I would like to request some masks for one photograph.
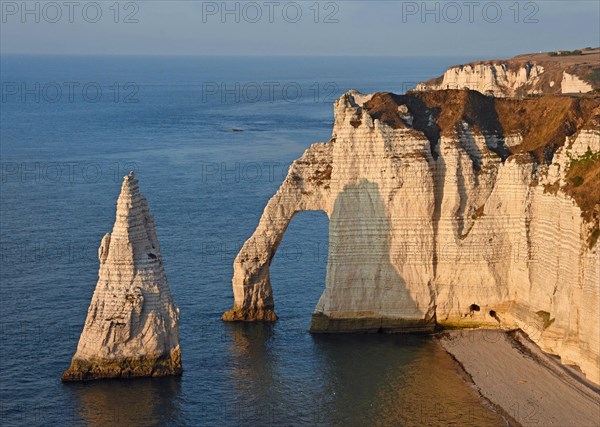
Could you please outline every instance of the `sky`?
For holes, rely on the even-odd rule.
[[[109,1],[0,1],[0,53],[59,54],[253,55],[298,56],[442,56],[459,55],[491,58],[512,56],[520,53],[570,49],[600,46],[600,2],[596,0],[586,1],[374,1],[370,0],[316,1],[175,1],[169,0]]]

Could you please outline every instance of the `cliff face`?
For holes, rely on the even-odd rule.
[[[600,256],[597,243],[600,208],[600,98],[575,98],[556,96],[519,100],[487,97],[472,91],[413,92],[402,96],[384,93],[365,95],[352,91],[336,101],[333,136],[329,142],[313,144],[291,167],[283,184],[267,205],[257,228],[235,259],[233,283],[234,307],[223,316],[223,320],[276,320],[268,268],[293,214],[303,210],[323,210],[330,219],[329,254],[325,289],[313,314],[312,331],[427,331],[437,327],[478,327],[521,328],[546,351],[559,355],[564,363],[577,364],[592,381],[600,382]]]
[[[116,219],[112,233],[104,235],[98,253],[100,264],[99,277],[76,352],[70,367],[62,376],[62,381],[73,381],[117,377],[176,375],[181,373],[181,364],[178,334],[179,310],[173,302],[164,270],[153,219],[145,199],[140,193],[137,180],[132,172],[125,177],[117,204]]]
[[[444,75],[419,84],[415,90],[471,89],[498,97],[502,97],[547,94],[587,93],[600,88],[600,49],[582,51],[582,55],[568,56],[551,56],[547,53],[521,55],[510,59],[478,62],[450,67]]]

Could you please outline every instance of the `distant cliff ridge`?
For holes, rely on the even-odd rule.
[[[560,356],[563,363],[576,364],[593,381],[600,382],[600,255],[598,244],[600,209],[600,97],[547,96],[525,99],[492,98],[474,91],[442,90],[397,95],[386,93],[364,95],[352,90],[336,101],[334,130],[330,142],[313,144],[290,168],[285,180],[266,206],[258,225],[235,259],[233,283],[234,307],[223,316],[224,320],[276,320],[269,265],[295,212],[322,209],[330,218],[328,263],[325,289],[315,309],[311,329],[318,332],[373,331],[430,331],[436,328],[472,327],[521,328],[546,351]]]
[[[417,84],[417,90],[466,89],[474,90],[499,97],[549,94],[588,93],[600,89],[600,49],[584,49],[572,55],[551,53],[527,54],[504,60],[483,61],[450,67],[442,76]]]

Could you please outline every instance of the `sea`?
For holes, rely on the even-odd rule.
[[[98,425],[141,426],[446,426],[504,425],[502,420],[478,395],[453,359],[431,337],[400,334],[310,334],[311,314],[325,286],[329,220],[323,212],[301,212],[294,217],[270,268],[278,322],[271,324],[223,323],[219,316],[233,305],[231,282],[234,256],[255,228],[266,203],[284,179],[290,164],[315,142],[329,141],[333,127],[333,102],[349,89],[403,93],[421,81],[441,74],[449,66],[475,59],[462,57],[282,57],[66,56],[4,55],[0,57],[1,90],[0,115],[0,425],[5,426]],[[122,177],[134,169],[154,217],[169,285],[181,313],[180,334],[184,372],[180,378],[108,380],[63,385],[59,379],[74,353],[96,283],[99,266],[97,252],[102,236],[112,229]]]

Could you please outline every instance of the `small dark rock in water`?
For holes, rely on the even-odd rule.
[[[230,132],[241,132],[244,130],[236,128],[232,128],[231,127]]]

